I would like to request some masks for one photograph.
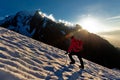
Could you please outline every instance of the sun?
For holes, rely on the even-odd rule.
[[[85,18],[79,21],[79,23],[83,28],[84,29],[88,30],[89,32],[94,33],[100,32],[101,29],[100,28],[101,23],[96,19],[94,18],[88,17],[86,18]]]

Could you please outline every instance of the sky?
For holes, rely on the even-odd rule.
[[[103,35],[106,36],[111,34],[111,35],[116,36],[116,34],[112,34],[111,33],[116,31],[117,29],[117,38],[118,38],[120,32],[120,8],[120,0],[0,0],[0,19],[3,19],[5,16],[14,14],[18,12],[19,11],[33,11],[39,9],[44,13],[51,15],[57,20],[67,21],[74,24],[79,24],[83,27],[89,31],[94,33],[98,33],[103,36]],[[117,40],[118,42],[119,40],[117,39]],[[104,35],[103,33],[104,31]],[[114,39],[116,40],[115,38]]]

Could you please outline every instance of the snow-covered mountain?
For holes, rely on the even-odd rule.
[[[54,46],[57,46],[59,38],[63,37],[64,36],[68,33],[68,29],[69,29],[67,25],[66,27],[64,23],[63,23],[52,20],[49,16],[44,13],[42,13],[42,12],[38,10],[36,11],[31,12],[27,11],[22,11],[18,12],[14,15],[7,16],[6,18],[0,21],[0,26],[1,26],[8,29],[12,30],[26,36],[30,37],[39,41],[46,42],[44,43],[50,44]]]
[[[7,28],[11,30],[13,30],[17,32],[27,36],[32,37],[35,32],[35,29],[31,30],[30,25],[30,21],[32,18],[34,14],[30,14],[30,13],[26,11],[22,11],[17,13],[16,14],[11,16],[7,16],[4,20],[1,20],[0,24],[4,26],[3,27]]]
[[[78,64],[79,63],[77,59],[76,61],[78,62],[74,65],[68,65],[69,61],[69,59],[64,55],[65,51],[59,49],[54,47],[32,39],[14,32],[0,27],[0,79],[3,80],[119,80],[120,78],[120,71],[117,71],[103,67],[99,65],[85,59],[83,59],[85,64],[85,70],[79,69]]]
[[[47,27],[49,26],[47,25],[52,26],[54,27],[56,23],[56,22],[49,18],[49,16],[45,15],[45,14],[38,10],[37,11],[31,12],[25,11],[21,11],[17,13],[16,14],[11,16],[11,15],[6,17],[5,19],[0,21],[0,24],[1,26],[17,32],[21,34],[25,35],[29,37],[35,37],[36,34],[37,36],[36,40],[37,39],[38,39],[42,38],[44,34],[41,32]]]

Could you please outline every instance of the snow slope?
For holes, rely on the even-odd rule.
[[[14,32],[0,27],[0,80],[119,80],[120,78],[120,72],[106,68],[94,63],[84,59],[85,66],[85,70],[79,69],[78,64],[78,60],[76,59],[77,60],[77,64],[73,65],[68,65],[69,61],[69,59],[64,55],[65,51],[59,49],[43,43],[24,36]]]

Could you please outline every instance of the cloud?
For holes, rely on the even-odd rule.
[[[120,35],[119,36],[120,32],[120,28],[119,30],[115,30],[111,31],[103,32],[98,33],[99,35],[107,40],[112,44],[117,47],[120,47],[120,37],[119,39]]]
[[[106,19],[107,22],[114,23],[120,23],[120,16],[112,16],[114,17],[110,17]]]
[[[48,18],[54,21],[55,21],[55,17],[54,19],[53,14],[51,14],[47,16]]]
[[[116,31],[114,30],[120,30],[120,16],[115,16],[107,18],[106,18],[103,23],[106,24],[107,30],[110,31],[114,31],[112,30]]]
[[[39,10],[39,14],[43,17],[46,17],[52,20],[53,21],[54,21],[58,22],[63,23],[68,26],[73,26],[73,23],[60,19],[58,21],[54,18],[53,14],[51,14],[49,15],[40,11]]]
[[[120,19],[120,16],[116,16],[108,18],[105,20],[109,20]]]
[[[39,14],[43,16],[41,17],[46,17],[54,21],[56,21],[53,15],[54,14],[51,14],[49,15],[40,11],[39,10]]]
[[[120,29],[118,30],[116,30],[103,32],[98,33],[98,34],[103,35],[119,35],[120,33]]]
[[[58,22],[64,23],[64,24],[69,26],[73,26],[74,25],[70,22],[63,20],[59,19]]]

